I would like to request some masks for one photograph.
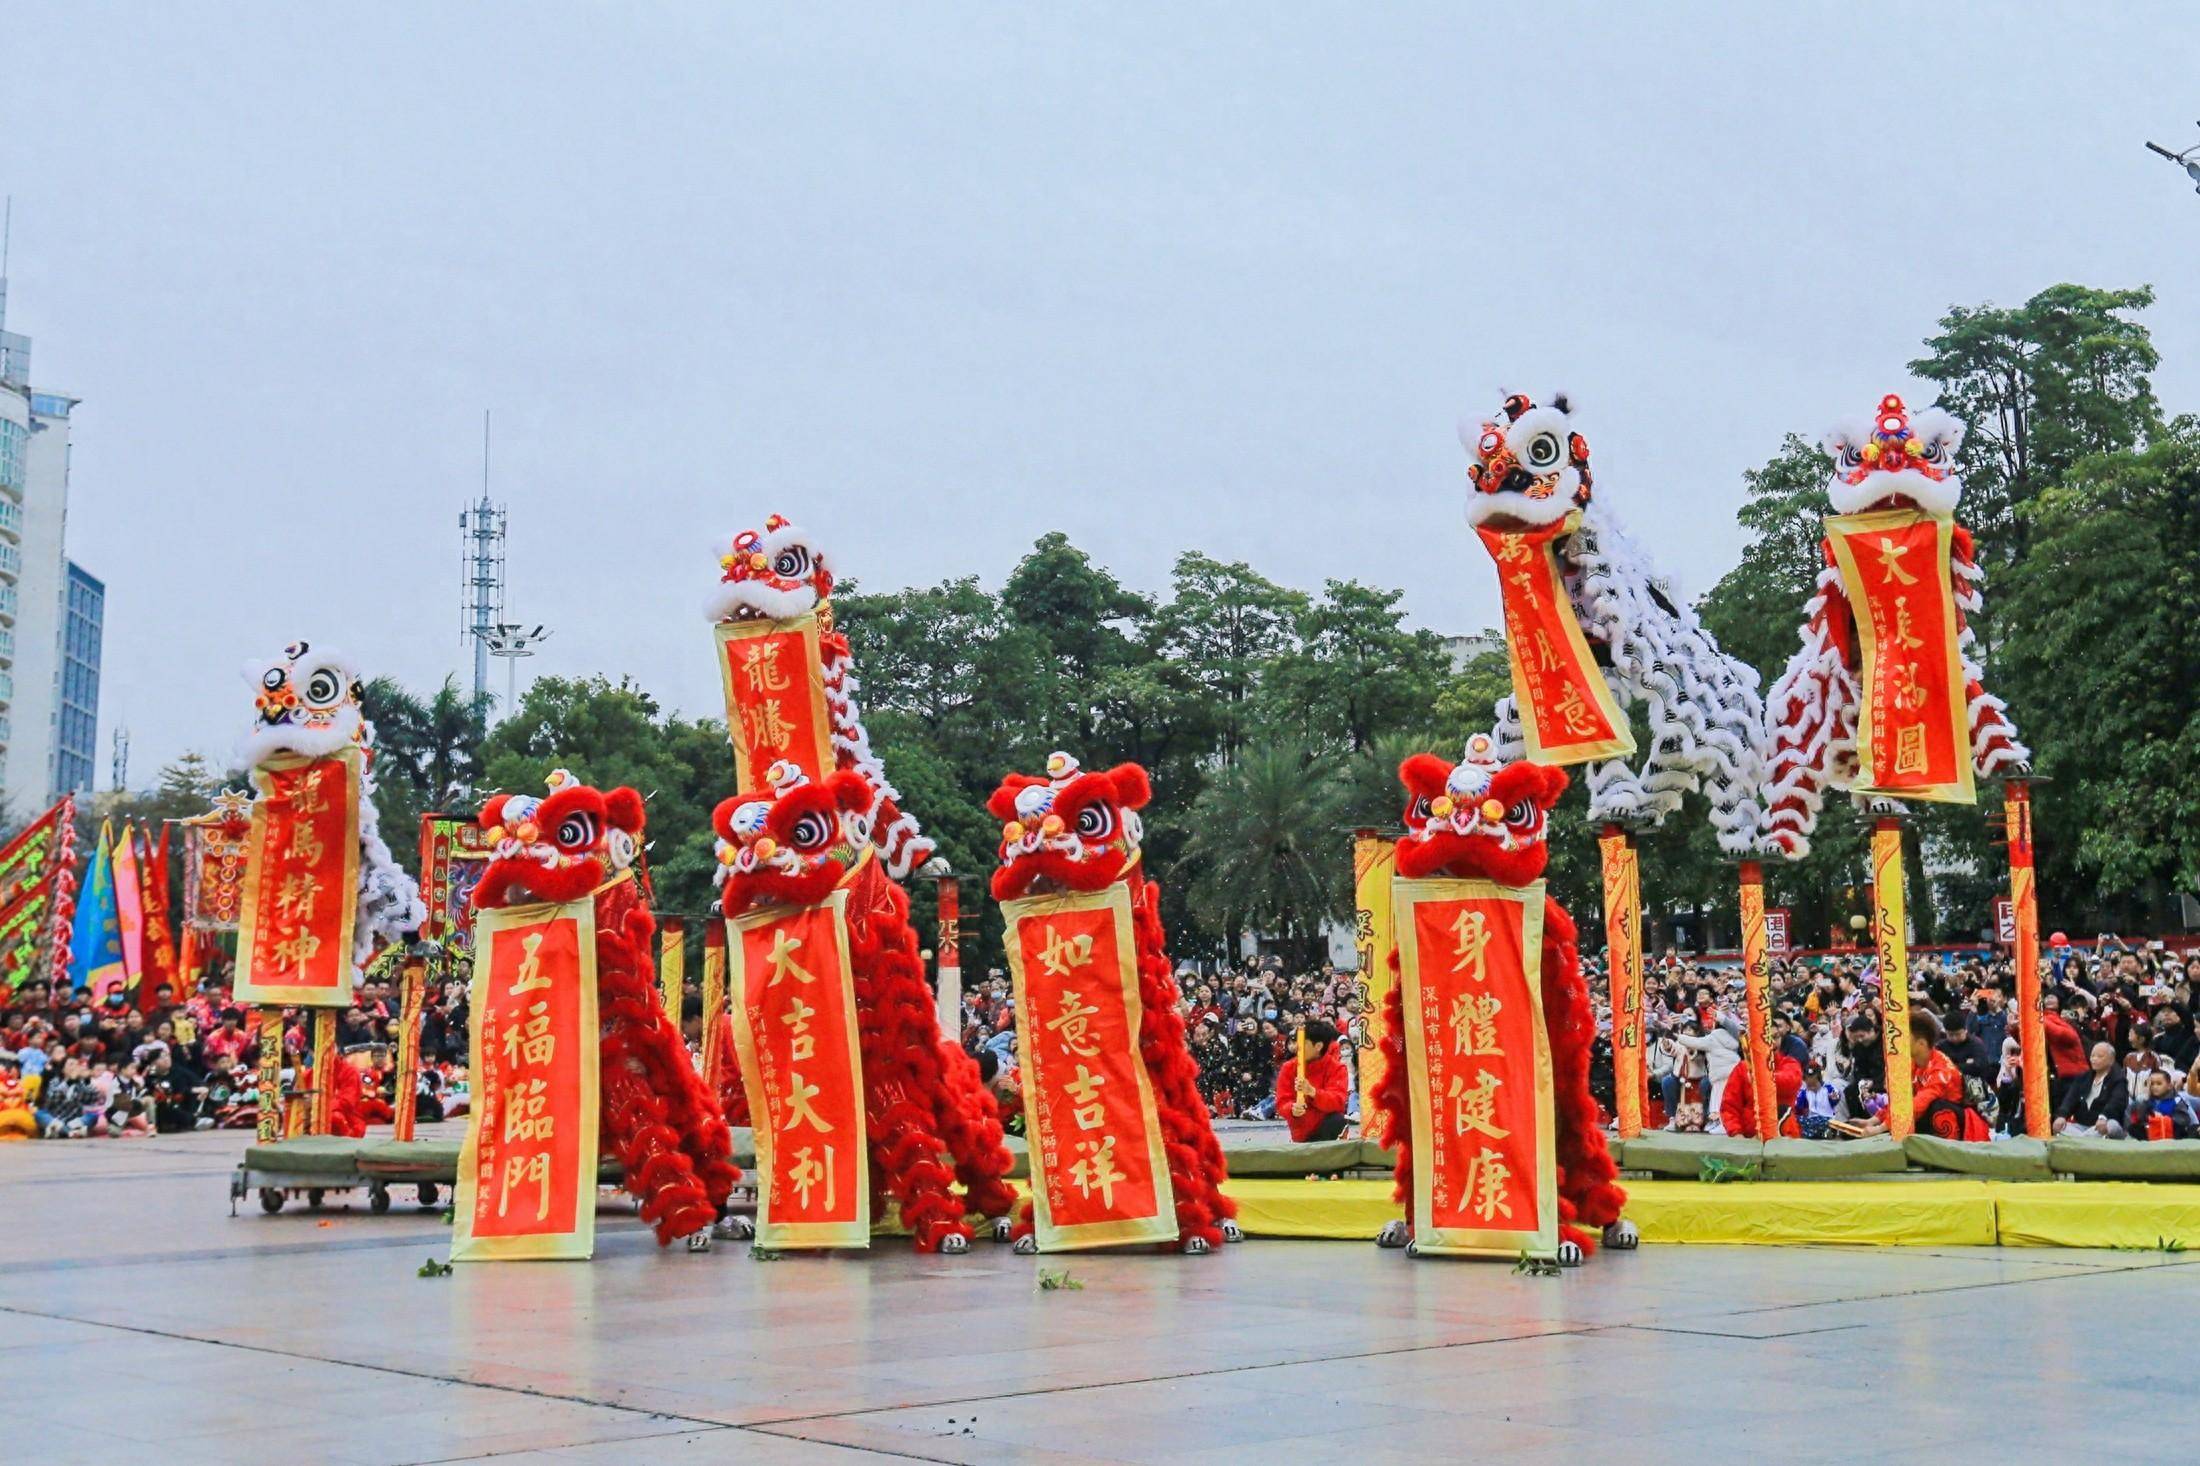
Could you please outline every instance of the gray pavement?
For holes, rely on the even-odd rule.
[[[430,1280],[415,1273],[447,1244],[440,1216],[398,1209],[227,1215],[226,1177],[245,1140],[236,1134],[0,1146],[0,1376],[9,1380],[7,1459],[52,1462],[657,1462],[831,1463],[869,1457],[976,1462],[1676,1461],[2048,1460],[2098,1448],[2120,1422],[2174,1452],[2189,1445],[2195,1395],[2185,1328],[2200,1301],[2200,1260],[2158,1254],[1997,1250],[1649,1248],[1553,1280],[1514,1276],[1506,1266],[1419,1261],[1353,1244],[1250,1242],[1205,1260],[1138,1255],[1042,1259],[1085,1287],[1038,1292],[1033,1262],[986,1243],[966,1258],[921,1258],[892,1241],[865,1255],[756,1261],[730,1244],[707,1256],[659,1252],[620,1200],[606,1203],[594,1263],[479,1266]]]

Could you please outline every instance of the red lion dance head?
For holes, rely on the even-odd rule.
[[[1146,770],[1129,762],[1102,772],[1084,772],[1073,755],[1056,751],[1048,756],[1046,776],[1009,774],[991,797],[987,809],[1004,822],[999,865],[990,884],[996,900],[1007,900],[1038,892],[1098,890],[1121,878],[1135,861],[1142,839],[1142,824],[1136,811],[1149,801],[1151,790]]]
[[[766,519],[762,528],[739,531],[732,541],[731,551],[721,557],[722,579],[705,608],[712,621],[785,620],[817,609],[829,598],[835,582],[823,552],[804,531],[775,513]]]
[[[633,788],[620,787],[605,793],[582,784],[568,772],[559,769],[550,775],[548,796],[497,795],[484,806],[479,822],[494,837],[493,855],[471,898],[476,909],[577,900],[634,864],[641,850],[645,818],[643,799]]]
[[[840,771],[815,784],[793,763],[782,760],[766,772],[768,791],[736,795],[720,803],[713,814],[722,909],[728,917],[769,906],[814,904],[830,894],[857,862],[868,841],[862,820],[874,797],[868,781],[853,771]]]
[[[1502,763],[1488,734],[1469,738],[1464,759],[1456,766],[1430,754],[1413,755],[1400,766],[1400,778],[1412,798],[1403,815],[1407,834],[1397,843],[1397,869],[1405,877],[1483,877],[1507,886],[1525,886],[1543,875],[1548,861],[1547,816],[1569,781],[1564,770],[1525,762]]]

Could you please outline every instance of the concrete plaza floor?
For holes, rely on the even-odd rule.
[[[965,1258],[921,1258],[886,1240],[871,1254],[755,1261],[734,1244],[704,1256],[659,1251],[619,1199],[606,1202],[594,1263],[479,1266],[421,1279],[418,1265],[447,1248],[439,1214],[393,1209],[227,1213],[226,1178],[246,1139],[233,1134],[0,1146],[0,1372],[10,1381],[6,1456],[27,1461],[304,1462],[524,1461],[826,1463],[882,1458],[969,1462],[1676,1461],[2048,1460],[2095,1449],[2117,1422],[2187,1419],[2194,1399],[2182,1328],[2200,1304],[2200,1261],[2176,1255],[2002,1250],[1645,1248],[1552,1280],[1513,1275],[1508,1266],[1411,1260],[1358,1244],[1250,1241],[1207,1259],[1090,1255],[1042,1260],[1085,1286],[1038,1292],[1034,1262],[987,1243]]]

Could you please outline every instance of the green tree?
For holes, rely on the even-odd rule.
[[[2099,289],[2066,283],[2044,289],[2019,307],[1954,307],[1941,320],[1939,333],[1925,341],[1926,355],[1908,364],[1912,372],[1939,385],[1941,404],[1969,425],[1960,460],[1965,489],[1962,517],[1991,552],[2021,558],[2029,528],[2018,510],[2084,456],[2129,449],[2142,441],[2160,418],[2149,375],[2160,360],[2146,328],[2128,317],[2153,303],[2152,288]]]
[[[1233,762],[1253,732],[1254,704],[1266,672],[1278,659],[1296,649],[1298,621],[1308,611],[1307,597],[1268,580],[1243,562],[1220,562],[1196,551],[1186,551],[1174,563],[1171,600],[1156,616],[1160,652],[1180,666],[1187,681],[1203,695],[1212,723],[1213,752],[1225,764]]]
[[[1799,644],[1799,629],[1823,563],[1823,517],[1829,510],[1826,491],[1833,461],[1813,444],[1791,432],[1771,460],[1744,475],[1745,500],[1736,517],[1751,536],[1737,564],[1722,577],[1699,605],[1701,619],[1725,652],[1756,668],[1768,689]]]
[[[1441,638],[1426,630],[1407,631],[1399,606],[1403,593],[1349,581],[1329,580],[1321,597],[1298,616],[1299,646],[1277,658],[1262,683],[1262,721],[1277,737],[1309,736],[1343,752],[1363,752],[1382,734],[1425,726],[1450,669]]]
[[[374,777],[377,785],[375,799],[384,837],[397,849],[407,848],[410,833],[417,830],[420,816],[453,805],[463,809],[481,772],[481,752],[486,733],[487,698],[477,701],[460,692],[455,677],[447,676],[440,688],[425,702],[388,677],[374,678],[362,688],[362,711],[375,728]]]
[[[1221,771],[1189,809],[1189,831],[1177,869],[1209,930],[1233,945],[1238,932],[1250,930],[1282,943],[1295,960],[1312,966],[1321,960],[1323,923],[1344,920],[1350,911],[1350,845],[1338,795],[1335,757],[1294,742],[1249,745],[1235,765]]]

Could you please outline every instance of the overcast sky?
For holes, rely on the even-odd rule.
[[[995,586],[1036,535],[1059,528],[1138,589],[1160,589],[1176,553],[1194,547],[1310,589],[1331,576],[1403,587],[1415,623],[1460,632],[1495,620],[1492,569],[1463,526],[1458,416],[1488,410],[1504,385],[1573,391],[1604,499],[1692,595],[1733,563],[1742,475],[1796,431],[1869,410],[1949,303],[2015,303],[2054,281],[2153,286],[2164,402],[2200,409],[2200,197],[2141,142],[2200,142],[2200,10],[2192,6],[1537,5],[902,6],[29,4],[0,13],[0,188],[16,199],[9,327],[34,335],[37,384],[78,396],[69,552],[109,584],[99,770],[118,722],[132,732],[134,785],[190,747],[225,758],[250,709],[237,665],[303,634],[425,690],[471,662],[460,636],[458,511],[479,490],[482,410],[495,412],[494,492],[512,508],[511,610],[556,629],[534,671],[630,676],[675,708],[713,714],[720,702],[701,605],[723,537],[780,509],[815,531],[843,571],[878,589],[974,573]]]

